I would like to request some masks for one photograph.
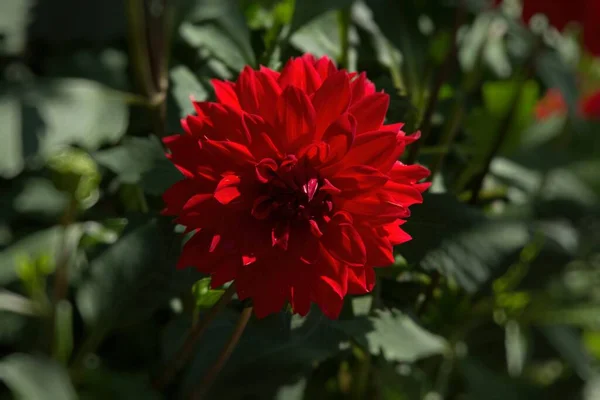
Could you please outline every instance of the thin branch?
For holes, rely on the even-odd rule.
[[[420,127],[421,134],[421,138],[410,147],[406,161],[409,165],[413,163],[417,160],[421,148],[427,140],[431,132],[433,114],[437,106],[440,91],[444,83],[454,68],[456,61],[456,57],[458,49],[457,37],[457,33],[466,16],[466,10],[461,0],[456,10],[455,23],[451,35],[452,44],[450,49],[443,62],[441,69],[437,75],[427,102]]]
[[[193,392],[190,400],[202,400],[212,385],[214,381],[233,352],[243,333],[252,314],[252,307],[247,307],[243,309],[234,331],[219,356],[217,360]]]
[[[193,352],[195,345],[202,336],[210,324],[218,314],[222,311],[232,298],[235,292],[235,285],[231,284],[216,304],[210,310],[204,318],[198,323],[190,328],[185,342],[176,354],[168,363],[164,369],[162,375],[157,378],[153,383],[153,387],[158,390],[164,389],[171,381],[180,369],[186,364]]]

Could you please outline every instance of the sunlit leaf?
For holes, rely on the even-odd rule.
[[[61,399],[68,400],[74,400],[78,398],[69,378],[68,372],[61,366],[54,361],[40,356],[35,356],[19,353],[15,353],[0,360],[0,380],[6,384],[17,398],[31,400]]]

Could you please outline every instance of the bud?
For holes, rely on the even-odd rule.
[[[98,188],[101,178],[96,164],[89,154],[84,151],[73,148],[67,148],[50,158],[47,165],[53,174],[52,180],[56,188],[71,195],[81,208],[85,209],[91,207],[98,200]]]

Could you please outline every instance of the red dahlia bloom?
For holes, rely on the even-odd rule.
[[[545,120],[553,116],[559,115],[563,115],[567,113],[568,109],[567,105],[560,90],[554,88],[550,88],[546,93],[537,103],[535,107],[535,115],[538,120]]]
[[[591,119],[600,119],[600,89],[586,96],[581,100],[580,105],[581,112],[586,118]]]
[[[422,202],[421,194],[429,185],[418,182],[430,173],[420,165],[405,165],[397,161],[406,145],[418,139],[419,135],[406,136],[401,130],[402,124],[383,125],[389,101],[388,95],[377,91],[364,73],[360,75],[337,69],[329,59],[306,56],[288,61],[281,73],[262,67],[258,72],[246,66],[236,82],[212,81],[218,102],[195,102],[196,116],[189,116],[181,122],[186,134],[167,137],[164,141],[170,152],[168,156],[185,177],[164,193],[165,214],[175,216],[177,221],[196,234],[185,244],[178,267],[194,266],[212,276],[213,288],[234,279],[240,299],[251,298],[258,318],[279,311],[288,301],[296,313],[306,315],[312,302],[317,303],[328,317],[338,317],[345,295],[370,292],[375,282],[373,267],[389,265],[394,262],[392,246],[408,241],[411,237],[399,227],[409,215],[408,206]]]
[[[583,31],[583,43],[585,48],[593,55],[600,55],[600,13],[600,0],[522,0],[523,7],[522,16],[523,21],[528,22],[535,14],[544,14],[552,25],[561,31],[570,23],[579,23]],[[496,5],[503,0],[495,0]]]

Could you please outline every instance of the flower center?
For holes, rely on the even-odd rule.
[[[253,206],[252,215],[258,219],[272,218],[278,221],[296,221],[319,220],[332,212],[333,206],[330,195],[337,190],[325,179],[321,178],[317,172],[304,163],[299,163],[295,156],[289,156],[278,164],[272,159],[264,159],[256,166],[257,178],[261,183],[258,196]]]

